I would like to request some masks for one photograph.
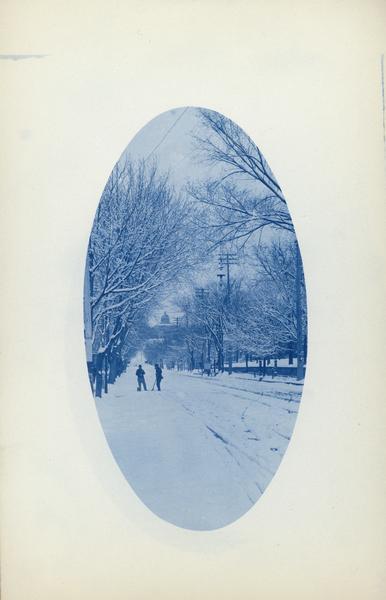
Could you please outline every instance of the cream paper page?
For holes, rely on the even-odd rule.
[[[1,233],[2,297],[1,301],[2,591],[4,600],[195,599],[382,599],[385,594],[385,407],[382,380],[384,340],[384,162],[381,69],[386,17],[384,3],[377,1],[180,1],[6,1],[0,7],[1,145]],[[300,413],[289,448],[274,479],[256,505],[239,520],[220,530],[205,532],[182,530],[154,516],[137,498],[121,474],[106,443],[89,388],[84,351],[82,301],[86,248],[96,207],[114,163],[139,129],[162,111],[187,105],[208,107],[231,117],[258,143],[284,190],[302,251],[308,295],[309,325],[309,361]]]

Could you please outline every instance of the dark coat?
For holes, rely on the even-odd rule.
[[[143,379],[145,375],[145,371],[141,368],[138,368],[136,371],[136,375],[138,379]]]

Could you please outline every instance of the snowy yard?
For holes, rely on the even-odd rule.
[[[162,391],[136,392],[135,366],[130,366],[106,395],[97,400],[98,413],[112,452],[122,472],[136,493],[150,509],[164,519],[179,526],[192,529],[214,529],[230,523],[246,512],[258,499],[275,473],[288,444],[296,419],[302,386],[285,382],[259,381],[246,375],[226,374],[211,377],[165,370]],[[146,365],[148,390],[153,386],[153,367]]]

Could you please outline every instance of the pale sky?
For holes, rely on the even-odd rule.
[[[182,107],[165,112],[159,115],[146,124],[136,135],[126,148],[122,156],[128,156],[132,159],[156,158],[159,167],[162,172],[169,172],[170,179],[177,192],[183,191],[184,187],[189,179],[197,180],[207,178],[221,171],[218,167],[202,163],[194,150],[194,143],[192,135],[203,130],[199,120],[197,107]],[[157,323],[165,309],[168,313],[172,320],[180,314],[178,310],[170,299],[166,299],[150,320],[151,324]],[[171,293],[175,292],[174,288]]]
[[[161,171],[169,171],[171,180],[177,191],[181,190],[189,179],[200,179],[205,178],[219,171],[218,167],[203,164],[194,152],[192,135],[203,130],[199,120],[197,107],[184,107],[171,110],[161,114],[154,118],[141,129],[126,148],[123,154],[129,156],[133,159],[148,158],[156,158]]]
[[[162,113],[149,122],[136,134],[123,153],[121,158],[128,157],[133,160],[144,159],[156,159],[160,171],[169,173],[170,180],[177,193],[183,192],[184,187],[189,180],[197,181],[221,176],[224,172],[224,166],[209,164],[201,160],[194,143],[193,134],[205,135],[205,128],[201,125],[197,107],[181,107]],[[193,274],[192,284],[198,287],[204,286],[207,281],[216,281],[218,255],[218,251],[207,264],[206,274]],[[171,298],[176,289],[170,289],[170,295],[155,312],[150,320],[151,324],[158,322],[161,315],[166,309],[172,320],[180,314],[176,306],[172,302]],[[251,267],[245,261],[242,265],[232,267],[232,274],[251,278]],[[270,232],[266,233],[270,236]]]

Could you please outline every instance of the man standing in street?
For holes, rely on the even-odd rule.
[[[162,371],[161,367],[157,364],[155,364],[155,373],[157,389],[159,391],[161,391],[160,384],[161,386],[161,381],[163,378]]]
[[[143,370],[141,365],[139,365],[137,371],[136,369],[137,383],[138,381],[137,391],[141,391],[143,385],[143,387],[144,391],[148,391],[147,390],[145,379],[145,371]]]

